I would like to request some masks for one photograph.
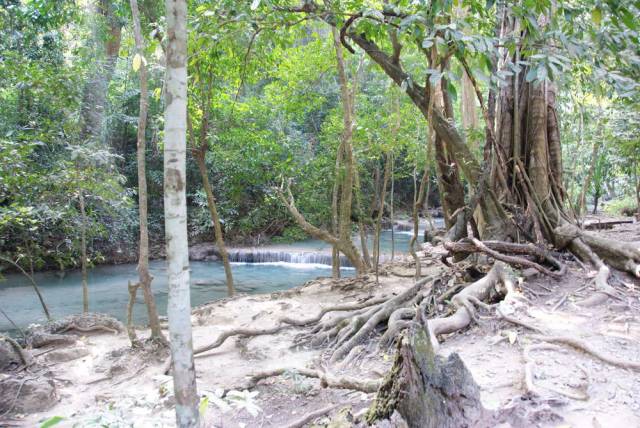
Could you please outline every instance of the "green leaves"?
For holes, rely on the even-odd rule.
[[[134,72],[137,72],[140,68],[142,64],[147,65],[147,60],[142,56],[138,53],[136,53],[132,61],[132,68]]]
[[[602,21],[602,10],[597,7],[592,10],[591,14],[591,18],[593,22],[596,26],[600,26]]]
[[[63,420],[64,420],[64,418],[60,416],[53,416],[42,423],[39,428],[48,428],[52,427],[56,425]]]

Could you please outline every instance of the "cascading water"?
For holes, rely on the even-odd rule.
[[[229,251],[229,261],[237,263],[287,263],[313,265],[332,265],[332,258],[331,254],[312,252],[297,252],[277,251],[263,250],[256,248],[252,249],[233,250]],[[353,267],[346,257],[340,256],[340,263],[342,267]]]

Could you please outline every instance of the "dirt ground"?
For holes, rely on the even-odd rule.
[[[530,329],[499,319],[481,310],[479,322],[460,332],[441,338],[440,354],[459,353],[481,389],[482,402],[487,409],[499,409],[525,393],[525,366],[530,370],[531,379],[538,393],[555,399],[550,410],[555,416],[541,421],[529,420],[527,426],[582,427],[640,427],[640,372],[620,368],[565,344],[550,344],[536,339]],[[289,327],[276,334],[247,338],[232,337],[221,346],[195,358],[199,393],[207,398],[201,403],[206,427],[286,427],[314,411],[331,407],[324,415],[310,421],[306,426],[339,428],[356,425],[376,394],[323,387],[317,379],[302,377],[294,369],[321,366],[326,350],[297,345],[295,338],[309,328]],[[174,426],[170,377],[162,373],[166,353],[151,349],[130,350],[127,334],[102,333],[81,337],[76,346],[84,356],[70,361],[52,351],[37,357],[39,363],[48,367],[55,382],[58,396],[57,404],[45,413],[17,415],[0,422],[0,426],[37,426],[54,415],[65,418],[55,426],[164,427]],[[592,308],[581,307],[575,304],[592,293],[594,272],[578,263],[570,255],[563,255],[569,271],[559,280],[524,272],[518,287],[523,303],[513,308],[513,316],[552,335],[571,336],[585,340],[597,351],[620,360],[640,363],[640,280],[614,270],[610,282],[617,292],[606,303]],[[412,285],[411,271],[407,260],[386,266],[378,284],[373,276],[357,280],[319,279],[289,291],[265,295],[245,295],[208,304],[193,310],[194,347],[212,343],[221,332],[237,327],[264,328],[276,325],[281,316],[304,319],[318,313],[322,307],[341,302],[354,302],[397,294]],[[368,379],[380,379],[393,361],[393,348],[380,350],[377,345],[381,329],[362,348],[361,354],[346,365],[329,367],[330,373]],[[610,230],[598,232],[624,241],[640,241],[640,224],[621,224]],[[424,274],[439,275],[447,269],[433,248],[427,245],[422,256]],[[245,391],[248,376],[264,370],[287,368],[282,376],[270,377]],[[325,317],[336,316],[340,312],[331,312]]]

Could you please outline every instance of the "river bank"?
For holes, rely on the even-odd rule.
[[[326,366],[330,344],[313,344],[307,339],[314,337],[314,324],[288,327],[253,337],[232,337],[196,356],[197,384],[202,398],[205,427],[284,427],[318,411],[306,426],[364,426],[362,418],[375,399],[375,389],[339,385],[335,379],[357,379],[363,382],[378,382],[391,367],[396,347],[378,346],[382,331],[374,330],[347,359]],[[569,426],[619,427],[640,425],[640,387],[634,370],[617,367],[571,347],[537,343],[530,329],[484,313],[480,323],[442,338],[439,354],[446,357],[456,352],[474,377],[485,410],[502,418],[501,427],[557,427],[560,423]],[[131,349],[126,334],[98,332],[78,335],[75,343],[58,350],[38,350],[37,362],[47,368],[47,378],[54,382],[56,398],[45,411],[16,413],[9,421],[13,426],[35,426],[54,415],[64,418],[59,426],[86,425],[94,422],[123,426],[133,421],[141,426],[174,426],[171,378],[163,374],[166,352],[150,347]],[[625,284],[615,288],[624,300],[612,299],[609,304],[587,309],[576,304],[591,293],[593,273],[567,259],[568,272],[558,280],[528,272],[515,288],[522,302],[509,314],[554,335],[588,340],[592,349],[622,361],[640,362],[640,316],[638,280],[618,273]],[[373,306],[382,299],[399,295],[413,286],[411,262],[405,257],[383,267],[378,283],[372,274],[361,278],[319,279],[287,291],[225,298],[193,309],[194,348],[207,347],[224,333],[238,328],[267,331],[280,324],[282,317],[305,320],[334,305]],[[424,275],[449,279],[450,284],[463,281],[470,264],[462,262],[454,272],[439,262],[443,250],[428,245],[419,254]],[[617,239],[638,239],[640,228],[625,225],[604,233]],[[323,322],[339,319],[341,312],[326,313]],[[328,378],[316,379],[320,369],[329,371]],[[136,328],[140,338],[149,333],[143,328]],[[532,373],[532,387],[526,373]],[[624,312],[618,307],[625,301]]]
[[[330,247],[321,241],[309,240],[286,245],[280,244],[257,247],[229,248],[237,291],[241,293],[265,293],[292,288],[319,277],[331,275],[331,260]],[[89,271],[89,300],[90,310],[97,310],[113,316],[123,322],[126,317],[126,309],[129,298],[127,284],[139,280],[135,264],[99,265]],[[226,297],[226,285],[223,267],[217,256],[217,250],[211,242],[190,246],[191,270],[191,298],[194,306]],[[81,273],[76,270],[62,276],[53,270],[34,274],[37,283],[53,317],[57,318],[82,311]],[[44,314],[30,283],[21,274],[7,274],[4,281],[0,283],[0,306],[18,327],[23,328],[32,323],[45,322]],[[151,261],[152,289],[157,301],[160,314],[164,316],[167,298],[166,268],[163,260]],[[394,234],[394,248],[396,257],[407,253],[410,234],[400,231]],[[384,231],[381,236],[382,261],[391,258],[391,231]],[[141,304],[134,308],[134,318],[137,323],[146,323],[146,312]],[[0,331],[15,331],[13,324],[4,315],[0,320]],[[342,276],[352,276],[354,272],[344,258]]]

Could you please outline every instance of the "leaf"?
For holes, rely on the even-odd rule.
[[[593,21],[595,25],[600,26],[602,19],[602,10],[598,8],[594,8],[592,11],[591,16]]]
[[[64,418],[60,416],[54,416],[44,421],[40,426],[40,428],[48,428],[53,426],[64,420]]]
[[[209,404],[209,398],[206,396],[202,398],[199,405],[199,413],[201,418],[204,417],[205,414]]]
[[[624,23],[629,29],[633,30],[637,30],[637,23],[635,18],[633,14],[628,10],[624,10],[621,15],[621,18]]]
[[[133,59],[132,64],[133,71],[136,72],[139,70],[142,63],[142,58],[140,54],[138,53],[136,53]]]
[[[257,9],[259,6],[261,2],[261,0],[253,0],[250,6],[250,8],[252,11]]]
[[[371,10],[366,10],[364,11],[362,16],[365,17],[369,17],[380,21],[384,21],[384,15],[380,11],[373,9],[369,9]]]
[[[517,332],[512,330],[507,333],[510,344],[512,345],[516,342],[517,338]]]
[[[536,68],[532,67],[531,66],[529,70],[527,73],[525,78],[526,82],[530,82],[534,80],[535,80],[536,76],[537,76],[537,72]]]

